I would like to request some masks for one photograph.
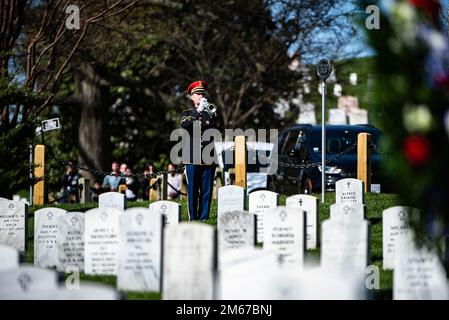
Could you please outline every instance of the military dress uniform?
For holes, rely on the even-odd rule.
[[[209,216],[210,207],[213,190],[213,186],[216,163],[205,163],[202,154],[204,148],[210,145],[214,141],[202,141],[202,135],[206,129],[216,128],[216,114],[210,114],[204,110],[199,113],[193,105],[192,109],[183,111],[181,117],[181,125],[186,131],[187,136],[184,140],[185,144],[183,150],[182,160],[186,167],[188,192],[188,207],[190,220],[206,220]],[[203,81],[195,81],[189,86],[187,90],[190,94],[199,93],[205,93],[207,89],[207,84]],[[215,158],[215,149],[213,153]]]

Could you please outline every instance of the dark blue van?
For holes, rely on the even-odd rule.
[[[278,143],[278,161],[285,165],[278,165],[277,173],[269,177],[269,189],[287,194],[308,193],[321,191],[321,126],[315,125],[296,125],[280,133]],[[363,131],[371,134],[372,147],[371,152],[371,163],[372,169],[371,184],[380,184],[382,192],[390,191],[386,175],[382,174],[381,165],[382,158],[376,148],[383,134],[380,130],[370,125],[326,125],[326,159],[333,159],[326,166],[326,191],[335,191],[335,182],[344,178],[357,178],[357,135]],[[317,164],[306,168],[297,168],[302,164]]]

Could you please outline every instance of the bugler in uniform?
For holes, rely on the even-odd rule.
[[[188,190],[188,207],[190,220],[205,220],[209,217],[209,213],[212,195],[214,178],[216,163],[210,164],[205,163],[202,155],[203,149],[209,145],[213,141],[202,141],[201,137],[204,131],[212,128],[216,128],[216,114],[204,110],[204,97],[208,89],[206,81],[195,81],[189,85],[187,90],[191,97],[193,104],[192,108],[182,112],[181,121],[181,126],[186,129],[189,135],[183,150],[183,161],[186,166]]]

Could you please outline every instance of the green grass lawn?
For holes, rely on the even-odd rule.
[[[368,219],[371,223],[371,241],[370,245],[371,253],[371,264],[379,267],[380,273],[380,290],[373,290],[373,299],[391,299],[392,295],[392,272],[383,270],[382,265],[382,211],[392,206],[401,205],[397,196],[393,194],[371,194],[369,193],[365,195],[365,202],[367,206],[367,215]],[[33,212],[42,207],[36,207],[30,208],[28,247],[25,257],[25,262],[29,263],[33,263],[33,239],[34,221]],[[335,201],[335,193],[326,193],[325,203],[319,205],[319,222],[329,218],[330,207]],[[160,293],[122,292],[124,299],[160,299]],[[80,280],[94,281],[116,286],[116,276],[89,276],[81,273]],[[57,205],[57,207],[72,211],[79,211],[83,212],[93,208],[97,207],[97,204],[88,204],[84,205],[76,204],[70,205]],[[213,200],[211,207],[211,213],[207,223],[212,225],[216,225],[217,214],[217,201]],[[186,200],[179,201],[182,207],[182,221],[188,221],[187,208],[187,204]],[[319,249],[307,252],[306,259],[311,259],[315,261],[319,261]],[[149,207],[149,201],[139,201],[137,202],[129,202],[127,207]],[[280,196],[280,205],[285,205],[286,195]],[[321,195],[316,195],[321,201]],[[65,278],[69,275],[60,275]],[[320,228],[317,233],[320,234]]]

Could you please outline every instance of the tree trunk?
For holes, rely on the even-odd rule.
[[[79,148],[78,162],[83,165],[96,170],[108,171],[110,166],[111,154],[110,139],[108,127],[109,122],[108,115],[108,87],[102,85],[104,81],[95,68],[90,64],[82,62],[77,69],[75,76],[76,93],[75,93],[81,109],[78,140]],[[91,184],[98,180],[102,181],[102,176],[95,175],[86,171],[81,171],[82,175],[90,180]]]

